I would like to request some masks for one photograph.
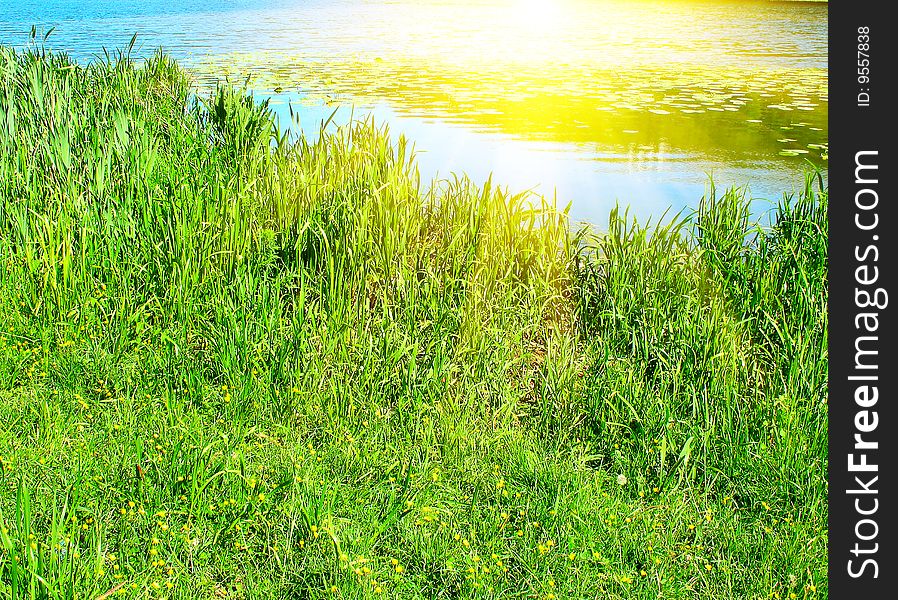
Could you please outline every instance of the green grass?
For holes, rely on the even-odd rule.
[[[430,185],[420,183],[409,144],[369,121],[327,128],[315,143],[280,135],[266,106],[229,87],[197,101],[185,74],[164,55],[137,65],[122,57],[79,67],[58,53],[0,51],[0,597],[24,598],[367,598],[826,598],[827,193],[817,182],[781,202],[769,228],[752,225],[740,190],[708,195],[697,212],[665,227],[644,227],[615,211],[604,234],[570,233],[565,212],[462,179]]]

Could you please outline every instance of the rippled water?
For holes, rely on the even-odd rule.
[[[89,3],[72,0],[18,0],[0,5],[0,44],[25,45],[32,25],[43,31],[56,27],[47,44],[85,61],[125,45],[138,32],[137,54],[149,54],[160,45],[191,70],[201,88],[226,77],[240,83],[250,76],[250,88],[269,98],[278,114],[299,113],[301,127],[309,136],[336,109],[335,123],[367,113],[415,141],[423,176],[465,171],[481,182],[489,175],[514,189],[531,188],[572,204],[573,217],[602,223],[617,199],[645,217],[697,204],[712,175],[717,186],[748,185],[754,197],[773,200],[796,187],[812,164],[826,170],[827,128],[827,12],[825,3],[744,1],[496,0],[471,1],[405,0],[378,2],[359,0],[99,0]]]

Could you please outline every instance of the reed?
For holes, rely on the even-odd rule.
[[[827,192],[810,177],[801,193],[781,200],[767,228],[752,223],[742,191],[711,192],[696,211],[663,226],[644,226],[615,210],[605,233],[571,232],[566,212],[545,200],[464,179],[421,183],[411,142],[368,120],[323,128],[315,142],[280,131],[265,103],[232,86],[197,98],[185,73],[162,53],[140,64],[123,53],[82,67],[54,52],[0,50],[0,592],[15,598],[379,597],[488,598],[826,597]]]

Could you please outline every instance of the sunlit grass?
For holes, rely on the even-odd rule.
[[[826,598],[826,192],[810,180],[800,196],[782,202],[769,230],[750,225],[746,198],[734,191],[710,196],[683,222],[649,230],[615,211],[604,234],[572,233],[558,208],[461,179],[432,186],[420,183],[409,143],[368,121],[324,130],[316,142],[281,135],[267,107],[228,87],[198,101],[178,65],[160,55],[137,68],[125,59],[78,68],[61,55],[0,49],[0,515],[0,591],[13,597],[250,598],[742,598]]]

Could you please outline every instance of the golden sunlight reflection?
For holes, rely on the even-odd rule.
[[[537,32],[549,33],[555,29],[561,20],[563,8],[562,3],[556,0],[517,0],[509,11],[509,20],[521,29],[523,33],[533,34]]]
[[[465,171],[480,179],[492,173],[509,185],[538,186],[542,194],[562,189],[565,197],[639,198],[639,203],[687,202],[690,196],[700,197],[709,172],[733,174],[730,183],[755,183],[759,177],[781,191],[811,164],[826,168],[828,100],[825,9],[785,3],[697,1],[551,0],[485,0],[477,2],[430,0],[411,9],[402,1],[370,8],[379,16],[359,15],[357,29],[334,28],[319,48],[315,38],[273,49],[213,54],[196,71],[214,81],[228,73],[233,79],[253,75],[253,87],[266,95],[282,89],[296,106],[357,106],[361,115],[370,110],[400,128],[407,125],[429,174]],[[282,31],[285,40],[305,31]]]
[[[137,30],[148,52],[162,45],[192,71],[203,92],[220,81],[243,82],[279,107],[301,113],[305,135],[338,107],[343,120],[370,112],[417,143],[425,175],[467,172],[481,181],[492,172],[511,187],[538,185],[545,194],[557,189],[583,206],[601,198],[605,201],[687,203],[700,199],[709,171],[720,175],[719,184],[750,184],[778,196],[812,164],[826,170],[828,143],[827,7],[823,3],[730,0],[361,0],[246,0],[223,10],[156,14],[147,23],[132,15],[118,19],[99,11],[94,19],[60,27],[49,40],[86,60],[103,54],[99,44],[115,48],[118,34],[124,46]],[[31,24],[14,23],[9,27],[26,31]]]

